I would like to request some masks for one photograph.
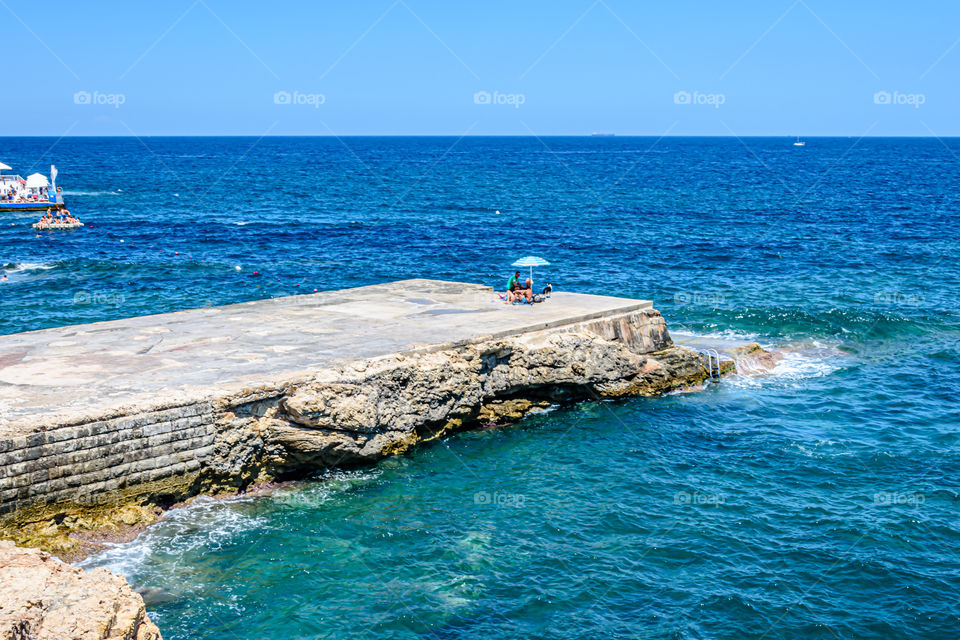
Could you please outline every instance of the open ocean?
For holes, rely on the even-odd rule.
[[[0,138],[0,158],[23,176],[56,163],[68,208],[89,227],[34,236],[35,214],[0,214],[0,334],[418,277],[483,282],[502,287],[517,256],[540,255],[553,262],[535,275],[561,289],[653,299],[672,332],[748,338],[788,353],[773,375],[727,379],[701,393],[583,405],[537,414],[508,429],[461,434],[367,469],[326,475],[268,497],[199,502],[171,513],[134,542],[117,546],[85,562],[123,572],[146,597],[166,640],[337,638],[644,638],[705,639],[956,638],[960,633],[960,187],[960,140],[815,138],[799,149],[788,138],[365,138]]]

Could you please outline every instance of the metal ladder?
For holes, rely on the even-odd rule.
[[[719,382],[721,378],[720,357],[717,351],[713,349],[703,349],[698,351],[699,356],[699,362],[707,371],[708,379],[714,382]]]

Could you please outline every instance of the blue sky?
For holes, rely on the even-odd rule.
[[[0,135],[290,135],[435,134],[582,135],[597,131],[628,135],[931,135],[960,136],[960,4],[807,0],[771,0],[728,3],[607,0],[495,1],[468,3],[433,0],[359,0],[351,2],[246,2],[242,0],[171,0],[159,3],[0,0],[5,86],[0,119]]]

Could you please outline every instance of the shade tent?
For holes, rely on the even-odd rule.
[[[11,170],[12,168],[4,163],[0,162],[0,171],[7,170]]]
[[[43,175],[39,173],[35,173],[28,176],[26,180],[26,188],[40,188],[49,186],[49,182],[47,178]]]
[[[532,280],[533,267],[542,266],[546,266],[550,264],[548,261],[540,257],[534,256],[528,256],[520,259],[511,264],[515,267],[530,267],[530,279]]]

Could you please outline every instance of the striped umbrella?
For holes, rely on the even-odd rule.
[[[532,271],[534,266],[546,266],[550,264],[548,261],[540,257],[534,256],[526,256],[512,263],[512,266],[519,267],[530,267],[530,278],[532,281]]]

